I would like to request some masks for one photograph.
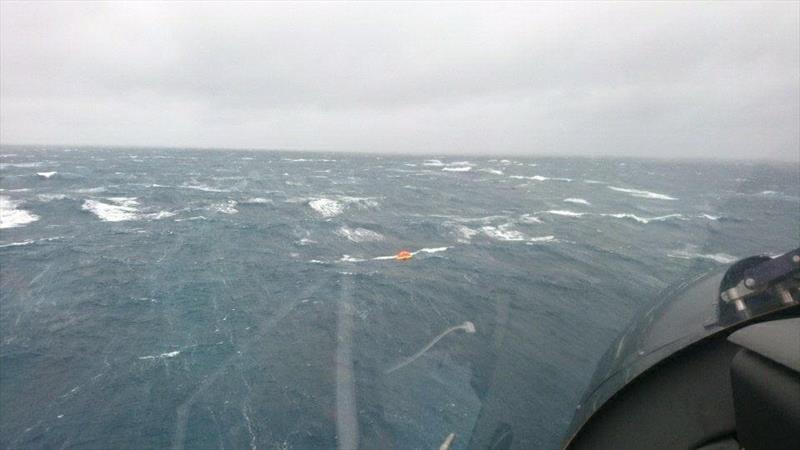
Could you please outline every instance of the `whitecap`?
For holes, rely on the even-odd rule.
[[[441,252],[445,251],[449,249],[449,247],[438,247],[434,248],[423,248],[411,253],[415,255],[419,253],[429,253],[429,254]]]
[[[608,186],[608,188],[615,191],[627,193],[634,197],[651,199],[670,200],[676,200],[678,199],[664,194],[655,193],[648,191],[633,189],[623,188],[612,186]]]
[[[456,231],[460,236],[457,241],[462,243],[466,243],[470,242],[471,238],[478,234],[479,231],[468,227],[463,225],[459,225],[456,227]]]
[[[567,198],[562,201],[569,203],[587,205],[587,206],[592,205],[587,200],[580,198]]]
[[[148,214],[146,216],[147,218],[155,220],[172,217],[176,215],[176,213],[168,211],[163,211],[163,210],[156,213]]]
[[[716,216],[703,213],[705,214],[701,214],[700,217],[710,220],[715,221],[719,220],[721,218],[720,216]]]
[[[537,217],[527,214],[523,214],[520,218],[520,222],[531,224],[535,224],[542,223],[542,220],[541,220]]]
[[[760,192],[760,195],[775,195],[779,193],[776,191],[770,190],[767,190]]]
[[[472,167],[468,166],[457,166],[455,167],[444,167],[441,169],[442,171],[453,172],[466,172],[471,171]]]
[[[680,214],[671,214],[667,215],[648,218],[640,217],[634,214],[626,213],[615,213],[611,214],[598,214],[601,216],[617,218],[626,219],[630,219],[640,223],[647,224],[651,222],[657,222],[675,218],[685,220],[684,216]]]
[[[62,200],[68,198],[65,194],[41,194],[36,197],[42,202],[47,202],[55,200]]]
[[[53,176],[58,172],[54,171],[51,171],[49,172],[37,172],[36,174],[40,177],[47,179],[51,178]]]
[[[313,200],[308,203],[310,207],[319,213],[323,217],[328,218],[336,216],[342,213],[344,209],[343,205],[337,201],[331,199],[321,198],[319,199]]]
[[[425,166],[439,167],[444,166],[444,162],[443,164],[440,160],[433,159],[429,159],[431,160],[425,160],[422,165]]]
[[[211,206],[211,209],[217,212],[225,214],[235,214],[239,212],[236,208],[238,203],[234,200],[229,200],[223,203],[218,203]]]
[[[547,242],[551,242],[556,240],[554,235],[548,235],[546,236],[534,237],[529,239],[527,243]]]
[[[0,196],[0,229],[12,228],[26,225],[38,220],[39,216],[28,211],[18,208],[21,202],[13,200],[5,196]]]
[[[110,201],[118,205],[128,207],[134,207],[139,205],[137,198],[133,197],[106,197],[105,199]]]
[[[340,196],[338,196],[337,199],[347,204],[354,204],[359,207],[376,207],[380,204],[374,198],[366,197]]]
[[[135,220],[139,218],[137,209],[131,206],[109,204],[94,200],[85,200],[81,208],[94,214],[103,221],[115,222],[122,221]]]
[[[523,233],[513,229],[511,224],[503,224],[496,227],[494,226],[485,226],[480,229],[483,233],[491,238],[504,241],[522,241],[526,239]]]
[[[559,181],[570,182],[573,180],[569,178],[557,177],[546,177],[539,175],[529,176],[525,176],[513,175],[509,178],[516,179],[523,179],[537,181]]]
[[[351,241],[359,243],[362,242],[371,242],[380,241],[384,239],[383,235],[377,232],[363,228],[357,228],[353,229],[346,227],[340,227],[335,233],[340,236],[346,238]]]
[[[364,259],[351,257],[350,255],[343,255],[340,259],[339,261],[344,262],[362,262],[367,261]]]
[[[2,244],[1,243],[0,248],[12,247],[19,246],[24,246],[29,245],[35,243],[35,241],[33,240],[24,240],[26,241],[7,243],[9,244]]]
[[[479,169],[479,171],[484,172],[485,172],[496,175],[504,175],[504,172],[500,170],[494,169],[490,169],[486,168],[484,169]]]
[[[152,355],[142,356],[137,359],[143,360],[160,359],[169,358],[173,358],[177,356],[182,352],[178,351],[174,351],[172,352],[168,352],[162,353],[158,355]]]
[[[93,188],[88,188],[78,189],[73,192],[82,193],[100,193],[105,191],[107,189],[104,187],[97,187]]]
[[[260,197],[253,197],[255,198],[250,198],[245,200],[240,203],[245,204],[270,204],[274,202],[272,201],[274,200]]]
[[[584,183],[591,184],[607,184],[606,182],[594,180],[588,179],[584,180]]]
[[[555,215],[571,217],[580,217],[586,214],[587,213],[575,212],[567,210],[547,210],[549,211],[544,211],[544,213]]]

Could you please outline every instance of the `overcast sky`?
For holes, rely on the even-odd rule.
[[[800,159],[800,2],[707,4],[649,3],[588,4],[580,3],[353,4],[73,3],[3,3],[0,12],[0,142],[5,143],[172,146],[426,153],[602,155]]]

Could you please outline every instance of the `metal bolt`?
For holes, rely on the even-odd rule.
[[[751,288],[753,288],[755,285],[755,280],[751,278],[747,278],[744,283],[746,287]]]
[[[792,257],[792,261],[795,263],[796,263],[800,264],[800,255],[795,255]]]

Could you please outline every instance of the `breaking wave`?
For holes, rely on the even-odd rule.
[[[671,200],[677,200],[677,198],[662,194],[642,190],[623,188],[612,186],[608,186],[609,189],[620,192],[627,193],[634,197],[650,199]]]
[[[340,214],[345,210],[343,206],[339,201],[324,198],[320,198],[309,202],[309,206],[322,216],[328,218],[336,216]]]
[[[13,200],[5,196],[0,195],[0,229],[19,227],[39,220],[39,216],[23,209],[18,208],[21,202]]]

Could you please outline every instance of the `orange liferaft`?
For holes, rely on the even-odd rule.
[[[408,260],[412,258],[413,256],[414,255],[410,252],[405,250],[399,252],[395,255],[395,259],[402,261]]]

